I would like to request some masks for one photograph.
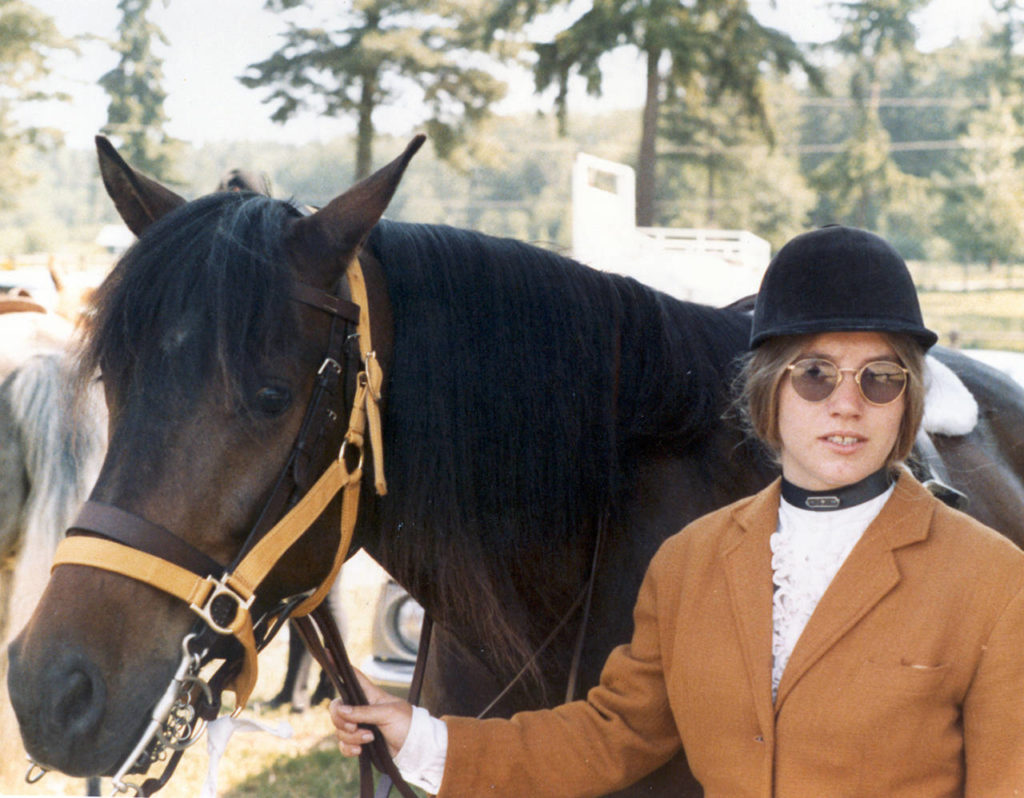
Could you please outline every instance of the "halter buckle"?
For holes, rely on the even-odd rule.
[[[245,598],[234,588],[227,583],[231,574],[225,573],[218,581],[211,576],[206,577],[205,583],[210,585],[210,591],[202,605],[192,601],[189,606],[215,633],[222,635],[233,635],[238,627],[238,621],[243,611],[247,614],[256,597],[254,593]]]
[[[323,375],[329,371],[335,375],[340,375],[343,370],[341,365],[333,357],[326,357],[318,370],[317,375],[318,377]]]

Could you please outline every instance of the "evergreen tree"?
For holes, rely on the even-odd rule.
[[[265,101],[276,106],[271,119],[283,123],[305,108],[327,116],[351,116],[356,124],[356,178],[366,177],[371,171],[376,111],[387,105],[415,112],[440,156],[452,158],[467,144],[471,127],[488,116],[491,105],[503,97],[507,86],[492,75],[482,52],[476,49],[473,23],[485,0],[365,0],[355,3],[296,0],[267,0],[266,8],[279,12],[304,12],[306,20],[328,9],[327,21],[304,24],[291,20],[282,46],[267,59],[249,66],[241,81],[246,87],[272,89]]]
[[[160,28],[146,19],[154,0],[119,0],[118,5],[121,15],[118,30],[119,39],[113,46],[120,56],[118,64],[99,79],[99,85],[109,94],[108,120],[102,132],[118,139],[121,154],[138,169],[161,180],[174,181],[173,166],[180,151],[181,143],[168,135],[163,129],[168,119],[162,107],[167,95],[163,88],[163,60],[155,53],[154,44],[168,44]]]
[[[0,0],[0,109],[0,207],[8,207],[13,204],[12,196],[30,177],[18,165],[19,156],[26,145],[43,146],[55,140],[55,134],[32,125],[26,125],[17,118],[16,110],[25,103],[68,98],[53,94],[41,88],[44,79],[49,75],[48,56],[59,49],[73,49],[73,45],[60,35],[52,19],[35,8],[19,0]]]
[[[784,73],[800,68],[816,82],[818,75],[793,40],[779,31],[762,26],[750,12],[747,0],[593,0],[589,9],[550,42],[535,45],[536,55],[535,80],[538,91],[557,86],[556,106],[562,129],[565,124],[570,76],[579,75],[585,79],[588,92],[600,95],[602,82],[602,56],[624,45],[640,51],[645,68],[645,94],[637,168],[637,224],[653,225],[655,218],[657,143],[664,107],[678,99],[706,98],[712,105],[727,94],[739,97],[747,114],[767,123],[770,115],[764,102],[765,74],[771,69]],[[492,15],[490,30],[520,27],[546,11],[568,4],[563,0],[499,0]]]
[[[1024,129],[1014,116],[1014,104],[1003,102],[993,89],[993,95],[987,109],[974,115],[962,139],[963,146],[955,160],[959,167],[956,175],[941,182],[945,187],[945,201],[942,212],[943,233],[953,245],[956,256],[965,262],[984,262],[990,267],[996,263],[1018,259],[1024,250],[1024,171],[1021,167],[1020,155],[1024,138]]]
[[[759,120],[750,118],[736,97],[726,97],[715,106],[675,107],[666,115],[664,130],[666,140],[676,142],[678,146],[665,152],[664,159],[671,167],[662,178],[663,195],[670,198],[660,204],[658,216],[669,226],[743,229],[752,231],[779,246],[794,235],[805,230],[817,197],[801,173],[795,145],[798,135],[799,95],[781,80],[769,84],[765,97],[773,109],[775,132],[768,134]],[[768,142],[776,136],[781,143],[777,146]]]
[[[828,217],[825,221],[838,221],[878,231],[883,234],[890,233],[890,208],[921,194],[916,179],[901,172],[892,158],[890,134],[881,117],[882,87],[913,62],[917,31],[911,19],[912,14],[924,7],[931,0],[849,0],[837,5],[841,13],[842,31],[832,46],[838,53],[852,60],[853,68],[849,78],[849,94],[853,101],[853,117],[846,140],[838,153],[817,168],[812,175],[812,182],[823,195],[818,215]]]

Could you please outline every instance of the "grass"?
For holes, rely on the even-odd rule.
[[[1024,265],[1000,265],[989,269],[983,265],[937,264],[910,263],[910,268],[918,288],[925,324],[939,334],[941,344],[963,348],[979,348],[1024,351]]]
[[[953,292],[923,291],[920,295],[923,314],[927,325],[940,334],[940,343],[965,348],[998,349],[1024,351],[1024,290],[977,290],[969,292]]]

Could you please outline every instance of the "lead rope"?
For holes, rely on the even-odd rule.
[[[409,703],[415,705],[419,704],[425,673],[426,663],[432,636],[433,624],[432,616],[425,613],[422,622],[416,660],[408,694]],[[373,798],[389,798],[393,786],[399,786],[388,773],[384,773],[378,783]]]
[[[308,616],[295,619],[295,624],[307,648],[330,678],[333,685],[343,700],[352,705],[364,705],[368,703],[364,692],[359,684],[334,617],[325,605],[321,605]],[[374,790],[372,768],[375,767],[396,786],[403,798],[416,798],[415,794],[397,770],[384,739],[378,730],[374,729],[374,741],[363,748],[359,758],[360,774],[360,798],[373,798]]]

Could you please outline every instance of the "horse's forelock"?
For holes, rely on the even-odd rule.
[[[82,366],[85,376],[104,366],[104,377],[126,388],[129,379],[133,388],[177,402],[192,399],[209,380],[217,379],[238,398],[244,395],[244,380],[261,356],[284,347],[295,320],[286,298],[289,276],[283,242],[285,220],[295,213],[288,204],[261,196],[235,193],[213,195],[191,202],[154,223],[125,255],[94,297],[91,320],[87,327]]]

